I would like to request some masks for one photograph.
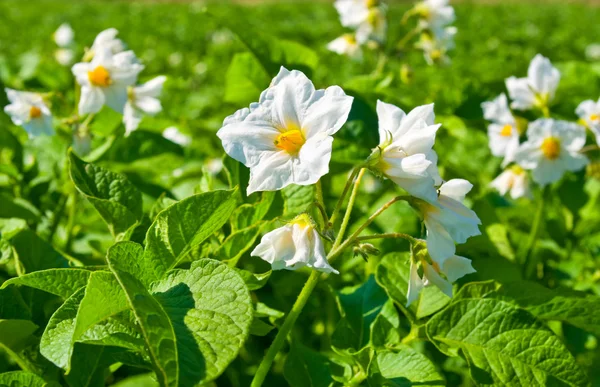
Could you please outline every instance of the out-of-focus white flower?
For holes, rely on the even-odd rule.
[[[380,144],[373,154],[377,161],[373,168],[384,175],[414,196],[432,203],[437,203],[437,193],[434,185],[441,185],[442,181],[437,170],[437,155],[433,149],[436,133],[441,124],[434,124],[435,117],[432,104],[418,107],[406,114],[399,107],[377,100],[377,112],[379,120],[379,130]]]
[[[352,105],[353,98],[346,95],[340,87],[333,86],[323,90],[316,90],[310,80],[301,72],[296,70],[290,71],[282,67],[279,73],[273,80],[269,88],[262,92],[258,103],[252,103],[249,108],[242,109],[225,119],[222,127],[217,134],[221,140],[227,154],[250,168],[250,178],[247,192],[280,190],[290,184],[309,185],[315,183],[328,172],[332,149],[333,136],[346,121]]]
[[[449,5],[449,0],[425,0],[415,5],[413,12],[417,14],[419,18],[419,24],[421,28],[428,29],[436,29],[452,23],[455,21],[455,12],[453,7]]]
[[[587,46],[585,50],[585,55],[588,60],[591,60],[596,61],[600,60],[600,43],[592,43]]]
[[[67,47],[73,43],[74,35],[74,31],[68,23],[62,23],[59,27],[54,33],[53,35],[55,43],[60,47]]]
[[[182,146],[186,146],[190,144],[192,139],[188,136],[180,132],[176,127],[172,126],[167,128],[163,131],[163,137],[173,142]]]
[[[73,143],[72,145],[73,149],[77,155],[82,156],[87,155],[91,150],[92,140],[90,132],[86,130],[85,132],[78,131],[76,130],[73,134]]]
[[[379,7],[374,7],[369,9],[366,19],[357,27],[356,34],[356,39],[359,44],[363,44],[369,41],[381,43],[385,42],[387,29],[386,11],[385,7],[381,6]]]
[[[127,91],[127,101],[124,108],[124,112],[123,121],[125,125],[127,135],[138,127],[144,114],[152,116],[160,112],[162,108],[159,98],[162,91],[163,85],[166,80],[166,76],[159,76],[141,85],[134,87],[130,86]]]
[[[136,62],[135,56],[132,51],[122,52],[114,55],[108,47],[103,47],[94,57],[91,62],[83,62],[73,65],[72,71],[81,87],[81,97],[79,103],[79,114],[94,113],[98,112],[104,104],[121,114],[127,101],[127,87],[136,83],[138,74],[144,66]]]
[[[178,52],[173,52],[175,53],[171,53],[168,57],[168,62],[171,67],[177,67],[181,65],[183,61],[183,57],[182,53]]]
[[[529,125],[527,132],[527,141],[520,146],[516,154],[516,162],[525,169],[532,170],[532,176],[534,181],[543,186],[558,181],[566,171],[576,171],[585,167],[589,161],[584,155],[578,152],[585,146],[586,136],[584,127],[575,123],[550,119],[538,119]]]
[[[519,133],[516,121],[508,106],[506,95],[502,93],[494,100],[482,103],[482,107],[484,114],[484,118],[493,122],[488,127],[488,134],[489,146],[494,156],[504,157],[503,166],[507,165],[514,160],[515,155],[519,145]]]
[[[50,110],[44,101],[41,95],[37,93],[18,91],[7,88],[5,90],[10,104],[4,107],[4,111],[10,116],[14,124],[23,127],[28,133],[30,138],[41,135],[50,135],[54,133],[52,122],[52,115]]]
[[[294,219],[291,223],[276,229],[268,233],[263,236],[260,243],[251,253],[252,256],[257,256],[268,262],[272,265],[273,270],[279,270],[283,269],[294,270],[304,267],[308,267],[322,272],[339,274],[339,272],[329,265],[326,256],[321,238],[314,225],[307,215],[303,214]]]
[[[326,47],[331,51],[341,55],[346,55],[354,59],[358,59],[362,58],[362,50],[356,39],[356,37],[352,34],[345,34],[332,41]]]
[[[455,254],[456,250],[455,243],[464,243],[470,237],[480,235],[478,226],[482,223],[475,212],[466,207],[463,203],[465,196],[472,188],[472,184],[463,179],[453,179],[439,186],[438,193],[438,204],[432,204],[420,201],[419,205],[427,231],[427,245],[430,256],[442,267],[445,260]]]
[[[580,117],[580,122],[590,129],[594,133],[597,142],[600,146],[600,99],[596,102],[592,100],[587,100],[580,103],[576,109],[576,114]]]
[[[334,5],[340,16],[341,25],[345,27],[356,28],[368,18],[369,9],[377,5],[378,1],[374,0],[336,0]]]
[[[514,165],[504,171],[490,183],[490,187],[495,189],[502,195],[506,195],[509,191],[511,198],[516,199],[523,197],[531,197],[531,192],[529,183],[529,179],[526,172],[519,165]]]
[[[96,37],[90,49],[86,53],[84,60],[88,61],[92,59],[95,54],[107,48],[112,54],[117,54],[125,50],[125,45],[122,40],[115,37],[118,35],[118,31],[114,28],[109,28],[99,33]]]
[[[223,168],[223,163],[222,159],[218,158],[214,158],[209,160],[205,163],[205,167],[208,172],[213,175],[215,175],[219,173]]]
[[[448,55],[448,51],[452,50],[455,46],[454,40],[457,30],[455,27],[447,27],[438,29],[429,30],[421,34],[419,41],[414,45],[423,51],[425,59],[429,65],[438,64],[449,64],[451,61]]]
[[[434,261],[431,264],[424,259],[419,259],[423,272],[423,276],[419,275],[418,268],[418,262],[411,258],[409,285],[407,295],[407,307],[417,299],[422,289],[427,286],[433,285],[437,286],[440,290],[450,297],[453,295],[452,283],[458,279],[468,274],[475,272],[470,259],[460,256],[453,255],[445,260],[441,266]]]
[[[560,72],[551,64],[550,60],[539,54],[534,57],[529,66],[528,70],[528,74],[526,78],[521,78],[511,77],[506,80],[506,85],[510,97],[513,101],[510,106],[516,109],[525,110],[533,108],[545,109],[553,99],[560,80]]]
[[[74,61],[74,57],[75,57],[74,51],[68,48],[60,48],[56,50],[55,49],[54,55],[56,60],[59,64],[63,66],[67,66],[71,65]]]

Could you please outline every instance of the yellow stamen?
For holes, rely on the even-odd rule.
[[[513,128],[512,129],[512,125],[508,124],[504,125],[500,133],[500,135],[506,137],[511,136]]]
[[[521,166],[515,164],[510,168],[513,173],[517,175],[520,175],[524,173],[525,172]]]
[[[365,6],[368,8],[370,8],[378,6],[379,2],[379,0],[365,0]]]
[[[544,139],[540,148],[542,152],[545,157],[551,160],[556,160],[559,156],[561,151],[560,146],[561,144],[559,139],[555,137],[548,137]]]
[[[88,78],[92,85],[100,87],[105,87],[109,86],[112,82],[110,75],[106,68],[100,65],[93,70],[88,72]]]
[[[596,121],[600,120],[600,115],[596,114],[591,114],[589,119],[591,120],[589,121]]]
[[[297,129],[292,129],[294,130],[289,130],[278,135],[274,142],[275,146],[280,149],[284,150],[290,154],[294,155],[297,154],[305,142],[305,140],[301,131]]]
[[[344,34],[343,37],[346,42],[351,45],[356,45],[357,42],[355,36],[352,34]]]
[[[36,106],[31,106],[29,114],[31,120],[32,119],[39,118],[42,114],[42,113],[41,109]]]
[[[441,50],[437,49],[433,49],[429,54],[430,57],[435,63],[443,58],[443,53]]]

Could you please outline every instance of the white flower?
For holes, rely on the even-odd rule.
[[[504,171],[490,183],[490,187],[494,188],[502,195],[506,195],[509,191],[511,198],[516,199],[523,197],[532,197],[527,173],[518,165],[514,165]]]
[[[56,60],[60,65],[64,66],[68,66],[72,64],[74,60],[75,55],[73,51],[73,50],[66,48],[59,48],[54,52],[54,56]]]
[[[309,185],[315,183],[328,172],[332,149],[333,136],[344,124],[351,109],[353,98],[346,95],[340,87],[333,86],[323,90],[316,90],[310,80],[300,71],[289,71],[282,67],[279,73],[273,80],[270,87],[262,92],[258,103],[252,103],[249,108],[242,109],[225,119],[222,127],[217,134],[221,140],[227,154],[250,168],[250,179],[247,192],[280,190],[290,184]]]
[[[133,87],[129,87],[127,94],[128,98],[124,108],[123,119],[127,134],[136,129],[139,125],[144,114],[153,116],[162,110],[161,102],[158,98],[162,91],[163,85],[166,80],[166,76],[159,76],[141,85]]]
[[[445,260],[441,267],[434,260],[431,265],[424,259],[420,259],[421,266],[423,270],[423,277],[420,276],[418,270],[418,264],[411,258],[409,285],[407,295],[407,307],[418,298],[419,294],[424,287],[432,285],[436,286],[443,292],[451,298],[453,294],[452,283],[462,277],[475,271],[471,264],[471,260],[461,256],[453,255]]]
[[[449,0],[426,0],[419,3],[415,6],[414,11],[420,18],[419,23],[421,28],[433,29],[442,27],[452,23],[455,21],[455,12],[453,7],[449,5]]]
[[[457,32],[456,27],[446,27],[444,28],[429,30],[421,35],[420,40],[414,45],[423,51],[425,59],[429,65],[438,64],[449,64],[451,61],[448,55],[448,52],[455,47],[454,38]]]
[[[576,113],[579,117],[581,122],[592,131],[595,135],[597,143],[600,145],[600,99],[596,102],[591,100],[587,100],[580,103],[576,109]]]
[[[105,49],[109,49],[112,54],[116,54],[121,52],[125,50],[125,44],[119,39],[115,37],[118,35],[118,31],[114,28],[110,28],[99,33],[96,37],[91,47],[86,54],[88,60],[92,58],[95,54]]]
[[[346,55],[352,58],[357,59],[362,58],[362,52],[361,48],[353,34],[345,34],[332,41],[327,45],[328,50],[336,53],[342,55]]]
[[[373,168],[380,172],[412,195],[432,203],[437,202],[437,194],[435,186],[443,183],[437,170],[437,155],[433,149],[436,133],[441,124],[434,124],[434,117],[433,104],[417,107],[406,115],[399,107],[377,100],[377,111],[379,122],[379,130],[380,144],[374,155],[378,157],[378,162]]]
[[[340,16],[341,25],[345,27],[356,28],[367,19],[370,6],[374,5],[378,2],[367,0],[336,0],[334,5]]]
[[[188,136],[182,133],[175,127],[168,127],[162,133],[163,137],[173,142],[182,146],[186,146],[190,144],[192,139]]]
[[[14,124],[23,127],[28,133],[30,137],[41,135],[50,135],[54,133],[52,122],[52,116],[51,112],[40,94],[36,93],[18,91],[7,88],[5,90],[10,104],[4,107],[4,111],[10,116]]]
[[[94,113],[98,112],[105,104],[121,114],[127,101],[127,87],[136,83],[139,72],[143,69],[143,65],[136,63],[135,56],[132,51],[124,52],[113,55],[110,49],[105,47],[95,55],[91,62],[83,62],[73,65],[72,71],[81,87],[81,95],[79,103],[79,114]]]
[[[208,160],[204,165],[204,166],[209,173],[213,175],[218,175],[216,174],[220,173],[223,168],[223,162],[221,158],[215,158]]]
[[[385,8],[383,7],[375,7],[369,9],[366,19],[358,25],[356,32],[356,40],[361,44],[365,43],[370,40],[375,42],[382,43],[385,41],[387,29],[387,22],[385,14]]]
[[[72,146],[74,150],[77,155],[82,156],[87,155],[91,151],[92,139],[89,131],[82,132],[80,131],[75,131],[73,134],[73,141]]]
[[[67,47],[73,43],[74,35],[74,31],[68,23],[62,23],[59,27],[54,33],[53,37],[56,44],[60,47]]]
[[[584,127],[574,123],[549,119],[538,119],[529,125],[527,132],[528,139],[519,148],[516,155],[516,162],[525,169],[532,170],[532,176],[534,181],[543,186],[559,180],[566,171],[576,171],[585,167],[589,161],[584,155],[578,152],[585,146],[586,136]]]
[[[439,186],[438,204],[422,202],[419,205],[427,231],[427,245],[429,253],[433,260],[442,266],[445,260],[455,254],[456,250],[455,243],[464,243],[470,237],[480,235],[478,225],[482,224],[475,212],[466,207],[463,203],[465,196],[472,188],[472,184],[463,179],[453,179]]]
[[[507,165],[514,160],[515,155],[520,143],[519,140],[519,134],[517,124],[508,106],[506,95],[502,93],[497,98],[492,101],[482,103],[482,107],[485,119],[492,121],[488,128],[489,146],[494,156],[504,157],[503,166]]]
[[[526,78],[521,78],[511,77],[506,80],[506,85],[510,97],[513,101],[510,106],[515,109],[526,110],[532,108],[545,108],[553,99],[560,80],[560,72],[554,67],[548,59],[538,53],[531,62],[528,69],[528,74]]]
[[[257,256],[268,262],[272,265],[273,270],[280,270],[282,269],[293,270],[304,267],[308,267],[322,272],[339,274],[339,272],[330,266],[327,260],[321,238],[311,221],[306,215],[301,215],[290,223],[282,227],[276,229],[268,233],[263,236],[260,243],[251,253],[252,256]]]

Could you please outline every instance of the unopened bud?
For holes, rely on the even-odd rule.
[[[369,243],[364,243],[359,245],[359,247],[365,252],[370,255],[379,255],[380,253],[380,249],[379,251],[376,247]]]

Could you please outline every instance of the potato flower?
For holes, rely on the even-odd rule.
[[[445,65],[451,62],[447,52],[451,50],[455,47],[454,38],[458,30],[452,26],[442,28],[427,30],[421,34],[419,40],[415,45],[415,47],[421,49],[423,51],[426,62],[430,65],[439,64]]]
[[[419,26],[424,29],[438,29],[454,22],[455,20],[455,12],[453,7],[449,5],[449,0],[425,0],[416,4],[412,12],[419,17]]]
[[[490,183],[490,187],[496,189],[501,195],[505,195],[509,192],[512,199],[517,199],[523,197],[531,197],[531,193],[528,176],[526,171],[518,165],[514,165],[504,171]]]
[[[358,25],[356,32],[356,40],[361,44],[371,41],[382,43],[386,40],[387,24],[386,16],[385,12],[386,8],[382,6],[379,7],[374,7],[369,9],[366,19]]]
[[[50,135],[54,133],[52,122],[52,115],[50,110],[44,101],[41,95],[37,93],[18,91],[7,88],[5,90],[10,104],[4,107],[4,111],[10,116],[14,124],[23,127],[28,133],[30,138],[41,135]]]
[[[127,101],[124,108],[124,113],[123,120],[127,134],[136,129],[139,125],[144,114],[152,116],[160,112],[162,108],[160,100],[158,99],[162,91],[163,85],[166,80],[166,76],[159,76],[139,86],[130,86],[127,91]]]
[[[506,95],[502,92],[498,97],[491,101],[485,102],[481,104],[484,114],[484,118],[492,122],[488,127],[488,132],[489,146],[493,155],[500,157],[504,157],[503,164],[504,167],[514,160],[516,151],[519,147],[519,133],[516,121],[509,108]]]
[[[463,204],[465,196],[472,188],[472,184],[463,179],[452,179],[441,185],[438,190],[438,204],[419,202],[417,206],[421,211],[427,231],[427,246],[430,257],[439,265],[443,267],[444,261],[455,254],[456,250],[455,243],[464,243],[470,237],[480,235],[479,226],[481,222],[476,213]]]
[[[339,272],[329,265],[325,254],[323,242],[312,221],[306,214],[302,214],[289,223],[266,234],[262,238],[260,243],[251,253],[252,256],[257,256],[268,262],[272,265],[273,270],[295,270],[304,267],[308,267],[322,272],[339,274]]]
[[[527,132],[527,141],[520,146],[516,154],[516,162],[525,169],[532,170],[532,177],[534,181],[543,186],[558,181],[566,171],[577,171],[585,167],[589,161],[584,155],[579,152],[585,144],[586,138],[585,127],[571,122],[549,119],[538,119],[529,125]]]
[[[600,99],[596,102],[592,100],[587,100],[580,103],[576,109],[576,113],[580,119],[580,122],[590,129],[594,134],[596,139],[596,143],[600,145]]]
[[[73,65],[72,71],[81,87],[81,95],[79,103],[79,114],[96,113],[106,104],[115,111],[122,113],[128,98],[127,87],[135,84],[138,75],[144,66],[138,63],[133,52],[129,51],[114,55],[108,47],[105,47],[95,55],[91,62],[83,62]]]
[[[118,35],[118,31],[114,28],[109,28],[99,33],[96,37],[90,49],[85,53],[84,61],[88,61],[92,59],[96,54],[106,48],[113,54],[117,54],[125,50],[125,45],[122,40],[115,37]]]
[[[362,50],[360,45],[357,41],[355,35],[349,33],[341,36],[337,38],[332,41],[327,45],[327,49],[340,55],[345,55],[358,60],[362,58]]]
[[[176,127],[172,126],[165,129],[162,134],[164,138],[165,138],[181,146],[186,146],[190,144],[192,139],[188,136],[182,133]]]
[[[55,58],[58,63],[63,66],[67,66],[71,65],[74,61],[75,55],[74,51],[68,48],[60,48],[56,50],[55,49],[54,56]]]
[[[356,28],[368,18],[369,9],[378,5],[378,0],[335,0],[334,6],[339,13],[342,26],[352,28]]]
[[[406,190],[409,194],[432,203],[437,203],[437,196],[435,185],[440,185],[442,181],[437,170],[437,155],[433,149],[436,133],[441,124],[434,124],[433,104],[417,107],[407,114],[399,108],[393,105],[377,101],[377,112],[379,120],[379,130],[380,144],[371,157],[373,170],[382,174]]]
[[[59,26],[59,28],[54,32],[53,36],[55,43],[60,47],[66,47],[70,46],[73,42],[74,38],[74,31],[68,23],[64,23]]]
[[[250,168],[250,178],[247,192],[279,190],[291,184],[308,185],[315,183],[328,172],[332,149],[333,136],[346,121],[352,105],[353,98],[346,95],[340,87],[333,86],[323,90],[316,90],[310,80],[300,71],[289,71],[282,67],[279,73],[273,80],[269,88],[262,92],[258,102],[238,111],[224,120],[223,126],[217,133],[227,154]]]
[[[512,100],[511,107],[520,110],[525,110],[533,108],[537,108],[542,110],[547,109],[548,105],[553,99],[560,80],[560,72],[551,64],[550,60],[539,54],[534,57],[529,66],[528,70],[528,74],[526,78],[521,78],[511,77],[505,80],[509,95]]]

